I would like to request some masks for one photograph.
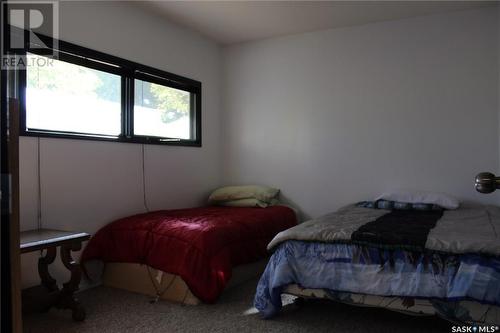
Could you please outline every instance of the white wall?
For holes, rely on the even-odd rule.
[[[194,33],[180,28],[130,3],[109,1],[105,2],[62,2],[60,10],[60,39],[201,81],[202,85],[203,148],[146,145],[146,180],[149,209],[174,208],[197,206],[204,202],[209,191],[221,183],[220,115],[221,103],[221,50],[216,44]],[[41,170],[43,227],[93,232],[114,219],[143,211],[141,145],[133,144],[56,139],[41,139]],[[37,139],[24,137],[20,143],[21,224],[23,230],[37,228],[37,171],[36,167]],[[36,268],[37,254],[22,255],[23,287],[39,283]],[[57,266],[54,274],[60,278],[65,270]]]
[[[224,179],[229,183],[261,183],[280,187],[285,197],[302,209],[306,216],[317,216],[357,200],[370,199],[383,190],[400,187],[445,191],[466,199],[498,203],[498,195],[482,195],[475,192],[473,182],[476,172],[499,169],[498,101],[498,44],[495,8],[483,9],[384,22],[362,26],[329,30],[236,45],[225,49]]]
[[[497,81],[497,100],[499,120],[499,143],[500,141],[500,6],[497,6],[497,41],[498,61],[498,67],[497,74],[498,72]],[[500,173],[500,165],[499,163],[498,170],[499,175]],[[499,162],[500,164],[500,160],[499,158]],[[499,148],[500,150],[500,145]]]
[[[148,202],[151,209],[187,207],[201,204],[211,189],[223,183],[263,183],[281,188],[285,197],[302,209],[306,216],[316,216],[356,200],[369,199],[382,190],[396,186],[447,191],[466,199],[498,203],[498,195],[487,196],[474,193],[472,181],[477,171],[498,170],[499,160],[498,45],[495,10],[488,9],[408,19],[304,34],[237,45],[225,49],[224,57],[216,44],[125,2],[63,2],[61,6],[61,39],[199,80],[203,83],[203,148],[146,146],[146,158]],[[41,138],[42,211],[44,227],[93,231],[117,218],[142,211],[141,145]],[[21,226],[24,230],[36,227],[36,138],[21,138]],[[35,255],[22,255],[23,287],[38,283]],[[65,270],[56,266],[56,275],[60,278]]]

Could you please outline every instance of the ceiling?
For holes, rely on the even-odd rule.
[[[397,19],[453,11],[469,9],[484,6],[494,6],[496,1],[355,1],[291,1],[149,1],[141,2],[143,6],[155,11],[171,21],[194,30],[224,45],[280,36],[333,28],[357,25],[380,21]]]

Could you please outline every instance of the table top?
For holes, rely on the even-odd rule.
[[[61,245],[78,241],[79,242],[87,240],[90,238],[90,234],[84,232],[66,231],[50,229],[39,229],[35,230],[31,230],[20,232],[20,245],[21,253],[24,253]]]

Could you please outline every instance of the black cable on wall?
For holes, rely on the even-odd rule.
[[[143,202],[146,212],[148,212],[150,211],[147,203],[146,186],[145,166],[145,145],[143,144],[141,145],[142,151],[142,175],[143,195]]]

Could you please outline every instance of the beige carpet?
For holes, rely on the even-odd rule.
[[[430,317],[414,317],[396,313],[381,309],[363,308],[344,305],[331,302],[317,301],[307,302],[302,308],[292,304],[286,306],[283,312],[277,317],[271,320],[262,320],[252,309],[252,303],[256,282],[253,280],[224,294],[217,304],[213,305],[184,306],[162,301],[155,304],[149,304],[150,297],[110,288],[102,287],[90,289],[79,294],[80,299],[87,309],[87,319],[81,323],[72,322],[70,312],[55,309],[43,314],[26,315],[24,319],[25,332],[63,333],[76,332],[225,332],[344,332],[348,333],[367,332],[451,332],[451,324],[438,318]]]

